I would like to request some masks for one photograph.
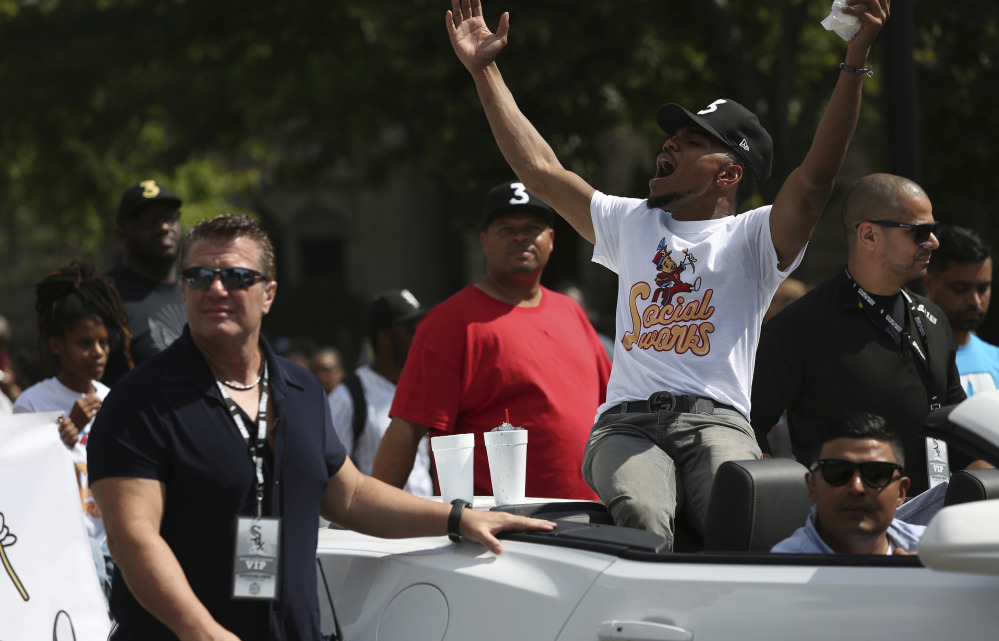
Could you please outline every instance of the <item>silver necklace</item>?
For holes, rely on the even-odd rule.
[[[245,385],[222,379],[216,376],[216,380],[228,388],[239,391],[246,391],[255,388],[261,381],[263,374],[263,362],[259,371],[258,369],[258,375],[255,380],[250,383]]]

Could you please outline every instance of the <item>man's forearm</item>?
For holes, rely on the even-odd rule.
[[[343,469],[330,482],[327,493],[336,499],[325,505],[325,516],[340,526],[383,538],[397,538],[417,536],[437,536],[446,532],[447,519],[451,506],[417,497],[372,477],[367,477],[359,473],[349,475]]]
[[[847,72],[841,71],[827,109],[819,124],[811,146],[801,166],[803,177],[810,187],[823,189],[832,184],[844,162],[847,150],[854,134],[859,117],[863,84],[863,76]]]
[[[835,179],[843,164],[859,118],[864,76],[845,71],[839,71],[839,76],[828,106],[818,126],[810,148],[801,164],[788,177],[775,199],[771,215],[771,231],[780,269],[786,269],[806,244],[831,195]],[[868,49],[853,47],[848,50],[847,64],[863,65]]]
[[[596,242],[589,206],[593,190],[582,178],[564,169],[551,147],[521,111],[495,63],[472,74],[479,97],[494,137],[504,158],[527,189],[550,205],[588,242]]]
[[[426,432],[426,428],[422,428],[402,419],[393,418],[381,441],[373,464],[371,476],[384,482],[399,488],[404,486],[413,468],[420,439]]]
[[[194,639],[232,640],[237,638],[217,623],[193,591],[183,569],[173,551],[160,533],[166,489],[164,484],[151,479],[122,477],[111,477],[97,480],[91,486],[94,498],[103,516],[110,551],[130,590],[141,606],[174,632],[181,640]]]
[[[123,542],[109,536],[109,548],[130,590],[142,607],[173,631],[179,639],[224,638],[229,634],[216,621],[194,593],[179,562],[167,543],[155,531],[142,535],[127,536]],[[220,635],[215,637],[203,636],[207,633]]]
[[[322,501],[322,511],[325,517],[342,526],[370,535],[393,538],[412,536],[440,536],[447,531],[452,506],[414,496],[360,473],[349,459],[330,479]],[[555,523],[499,512],[468,510],[462,512],[459,528],[461,534],[484,545],[495,554],[502,552],[502,546],[495,536],[498,532],[510,530],[552,530]]]
[[[805,180],[819,186],[832,183],[842,165],[859,118],[864,74],[841,70],[827,109],[819,124],[811,147],[802,164]],[[866,67],[874,35],[867,37],[866,33],[854,37],[848,44],[844,60],[845,65],[858,70]],[[880,30],[880,23],[873,34]],[[869,25],[864,31],[875,27]]]
[[[493,135],[505,159],[527,188],[540,196],[543,190],[537,184],[541,174],[550,166],[560,166],[553,150],[520,110],[513,96],[502,77],[497,65],[493,63],[482,70],[473,74],[475,85]]]

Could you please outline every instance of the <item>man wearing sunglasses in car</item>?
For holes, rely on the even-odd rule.
[[[483,512],[421,499],[360,473],[347,456],[333,428],[325,391],[314,374],[275,354],[261,332],[263,319],[274,303],[277,287],[273,244],[260,224],[245,216],[221,216],[200,223],[190,231],[182,258],[181,286],[188,323],[180,337],[164,351],[151,357],[116,384],[102,406],[88,442],[89,481],[109,535],[109,544],[116,563],[111,599],[115,625],[109,639],[153,641],[172,639],[320,639],[316,557],[318,515],[349,528],[381,537],[461,535],[501,552],[495,533],[508,529],[553,529],[553,523],[495,512]]]
[[[751,420],[763,452],[769,452],[766,434],[786,410],[793,456],[810,467],[817,427],[829,416],[845,411],[869,411],[883,417],[903,441],[913,495],[947,480],[950,468],[959,469],[972,461],[959,452],[948,452],[945,442],[926,438],[918,431],[930,410],[966,399],[955,363],[955,346],[945,313],[928,299],[906,289],[905,283],[925,276],[931,253],[938,245],[931,202],[925,192],[912,180],[883,173],[862,177],[849,191],[842,205],[842,224],[847,237],[848,259],[835,275],[787,307],[763,328],[753,381]]]
[[[907,523],[895,518],[896,510],[904,501],[911,480],[905,475],[904,464],[905,459],[901,439],[889,429],[884,419],[871,413],[855,413],[832,420],[820,432],[814,454],[815,460],[805,478],[809,494],[815,505],[804,526],[795,531],[793,535],[775,545],[771,552],[818,554],[914,554],[925,527]]]

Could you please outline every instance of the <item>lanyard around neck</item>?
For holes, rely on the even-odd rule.
[[[889,311],[860,286],[852,277],[847,267],[843,266],[846,276],[851,285],[858,295],[862,306],[872,320],[877,324],[882,325],[886,332],[894,338],[897,343],[906,343],[910,345],[915,353],[924,365],[928,366],[928,355],[924,350],[919,340],[911,336]],[[916,314],[911,314],[919,335],[919,339],[926,343],[926,332],[921,320]],[[905,291],[900,289],[900,294],[905,300],[905,308],[911,308],[912,301]]]
[[[906,344],[910,346],[920,362],[923,368],[917,367],[923,379],[926,393],[929,397],[931,410],[940,407],[940,400],[938,395],[934,394],[934,384],[930,367],[928,349],[924,349],[928,344],[926,331],[921,318],[917,314],[912,312],[912,300],[904,289],[900,289],[900,294],[905,300],[905,306],[908,310],[919,335],[919,339],[912,336],[895,320],[889,312],[854,280],[847,267],[844,266],[845,275],[852,286],[859,296],[862,307],[874,324],[881,324],[883,328],[899,345]]]
[[[267,363],[265,359],[261,381],[261,393],[257,416],[257,432],[255,441],[251,439],[250,435],[241,415],[239,408],[233,399],[228,394],[221,380],[216,377],[216,383],[226,405],[236,425],[246,444],[248,454],[255,467],[255,485],[257,505],[257,517],[261,518],[265,483],[263,471],[263,452],[266,441],[267,421],[266,411],[268,399],[269,383]]]

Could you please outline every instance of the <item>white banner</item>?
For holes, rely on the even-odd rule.
[[[99,584],[84,520],[72,456],[60,440],[56,427],[58,412],[0,415],[0,573],[0,641],[28,641],[52,639],[56,641],[87,641],[105,639],[110,628],[105,602]]]

